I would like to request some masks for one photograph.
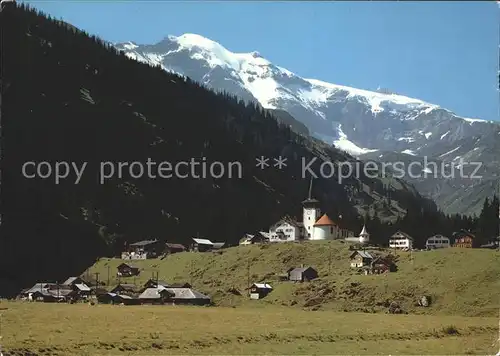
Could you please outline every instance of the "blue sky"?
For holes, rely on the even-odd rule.
[[[196,33],[217,41],[233,52],[259,51],[265,58],[304,77],[319,79],[338,84],[373,90],[380,86],[398,93],[440,105],[462,116],[498,121],[499,101],[497,73],[499,62],[499,8],[495,2],[478,1],[472,2],[229,2],[117,1],[46,2],[26,1],[37,8],[57,18],[61,18],[108,41],[117,42],[133,41],[142,44],[156,43],[167,35],[180,35],[186,33]]]

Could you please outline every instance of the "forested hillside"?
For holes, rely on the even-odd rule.
[[[16,290],[37,280],[57,280],[80,272],[99,256],[115,254],[125,243],[148,238],[185,242],[194,235],[235,244],[245,232],[264,229],[285,214],[300,216],[302,201],[308,193],[309,179],[300,179],[301,159],[320,158],[313,167],[326,160],[337,162],[355,159],[346,154],[297,133],[257,106],[247,105],[231,96],[210,91],[192,81],[129,59],[97,38],[20,5],[7,4],[1,12],[2,42],[2,227],[1,292]],[[352,177],[339,184],[335,175],[329,179],[316,179],[312,192],[332,218],[342,215],[341,226],[357,232],[361,228],[364,214],[368,212],[369,227],[376,241],[383,242],[397,228],[410,229],[420,246],[430,234],[440,232],[450,234],[457,228],[466,228],[471,222],[460,217],[452,220],[437,212],[435,204],[419,196],[412,187],[401,181],[382,178]],[[99,184],[100,162],[188,161],[203,158],[208,162],[240,162],[243,168],[242,178],[187,179],[114,176]],[[21,171],[26,161],[57,163],[65,161],[80,167],[87,163],[81,179],[73,172],[56,184],[53,177],[27,179]],[[262,170],[255,166],[255,157],[272,157],[288,157],[286,169],[269,168]]]

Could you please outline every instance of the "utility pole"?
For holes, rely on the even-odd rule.
[[[0,314],[0,343],[2,339],[3,338],[2,335],[2,318],[3,314],[1,312]],[[1,343],[0,344],[0,356],[3,356],[2,350],[2,346]]]
[[[96,279],[96,290],[99,286],[99,273],[97,272],[95,273]]]
[[[497,342],[499,343],[499,350],[497,354],[495,355],[498,356],[500,355],[500,317],[499,319],[499,323],[498,327],[499,325],[498,334],[498,338]],[[499,312],[499,318],[500,316],[500,310]],[[0,356],[2,356],[1,353]]]
[[[308,198],[309,200],[312,199],[312,188],[313,180],[313,176],[311,175],[309,187],[308,194]]]
[[[247,265],[247,287],[248,293],[250,296],[250,260],[248,260]]]
[[[332,251],[330,246],[329,251],[328,266],[328,274],[330,277],[331,269],[332,255]]]
[[[490,346],[493,347],[494,347],[498,342],[500,348],[500,318],[499,318],[498,329],[498,337],[496,341]],[[494,355],[496,356],[500,356],[500,349],[499,347],[499,351]],[[500,317],[500,309],[499,311],[499,317]],[[0,355],[1,356],[1,353]]]
[[[498,218],[498,235],[496,239],[499,241],[497,241],[498,245],[498,249],[500,252],[500,177],[498,180],[498,190],[497,199],[499,203]],[[500,338],[499,336],[499,340],[500,342]],[[499,331],[500,333],[500,328]]]
[[[111,285],[110,284],[110,267],[108,264],[107,269],[107,286]]]
[[[190,265],[190,284],[193,285],[194,271],[194,261],[192,258]]]

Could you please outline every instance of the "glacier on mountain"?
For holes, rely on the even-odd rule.
[[[305,124],[313,135],[348,152],[353,155],[358,156],[380,150],[393,150],[399,152],[414,152],[422,147],[432,145],[437,138],[445,139],[453,131],[439,123],[443,120],[454,120],[457,128],[455,136],[465,134],[461,122],[475,128],[475,123],[487,123],[485,120],[462,118],[437,105],[379,88],[375,91],[354,88],[330,83],[316,79],[304,78],[289,70],[271,63],[258,52],[234,53],[215,41],[196,34],[187,33],[180,36],[168,36],[155,45],[138,45],[134,42],[115,44],[116,48],[123,51],[132,59],[151,64],[193,79],[210,88],[227,91],[244,99],[258,102],[264,109],[280,109],[288,112],[295,118]],[[425,129],[416,130],[422,123]],[[440,154],[445,152],[443,148]]]

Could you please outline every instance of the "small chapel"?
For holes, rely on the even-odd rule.
[[[367,230],[366,227],[366,225],[363,225],[363,227],[359,235],[360,236],[353,237],[349,237],[345,238],[346,243],[347,242],[350,242],[362,244],[368,244],[370,241],[370,235]]]

